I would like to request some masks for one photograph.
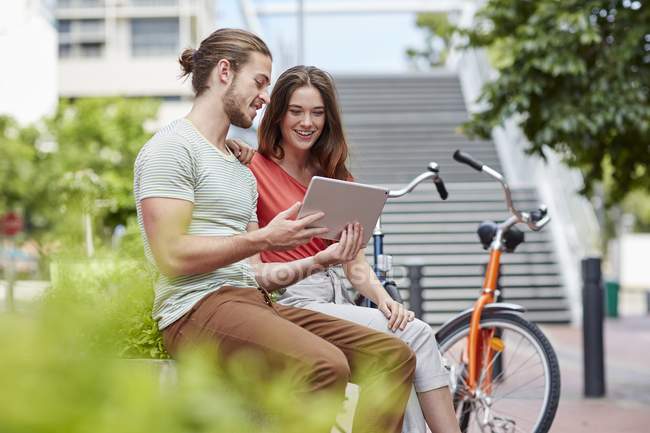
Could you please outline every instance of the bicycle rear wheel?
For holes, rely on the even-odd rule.
[[[472,392],[467,385],[467,338],[469,334],[469,321],[461,323],[450,329],[443,329],[438,332],[440,351],[450,371],[455,408],[463,433],[547,433],[552,423],[559,400],[561,384],[557,358],[551,345],[537,326],[518,315],[499,312],[486,314],[481,320],[480,328],[488,340],[482,353],[477,390]]]

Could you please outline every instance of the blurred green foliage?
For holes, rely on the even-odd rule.
[[[633,230],[637,232],[650,232],[650,193],[637,190],[628,194],[621,205],[622,210],[626,213],[633,215],[635,218]]]
[[[156,117],[159,103],[148,99],[100,98],[84,98],[72,101],[61,100],[54,115],[34,125],[22,127],[8,117],[0,117],[0,214],[10,210],[20,211],[25,218],[30,236],[48,243],[63,237],[76,239],[69,247],[82,244],[81,212],[89,212],[93,217],[97,235],[106,238],[115,225],[126,222],[129,216],[135,214],[135,204],[132,197],[132,176],[133,164],[138,151],[152,134],[144,127]]]
[[[52,288],[46,293],[45,302],[69,301],[71,305],[78,306],[78,312],[87,312],[93,316],[102,315],[104,320],[112,324],[108,333],[102,335],[102,329],[89,328],[83,331],[89,333],[88,344],[97,350],[107,350],[119,357],[164,359],[169,357],[164,350],[161,335],[151,313],[154,291],[153,285],[156,274],[154,269],[146,263],[143,253],[143,247],[136,220],[132,218],[125,235],[116,249],[106,247],[100,248],[92,258],[81,256],[74,250],[63,250],[51,256],[51,280]]]
[[[18,314],[0,313],[0,384],[0,433],[109,433],[147,432],[302,433],[329,431],[341,405],[340,396],[297,394],[296,375],[260,365],[256,357],[243,353],[227,363],[217,360],[214,345],[190,347],[171,365],[156,324],[151,316],[155,270],[145,262],[132,193],[132,168],[138,151],[151,135],[144,126],[155,118],[158,103],[150,100],[105,98],[62,101],[55,115],[34,126],[20,126],[7,117],[0,118],[0,214],[15,209],[25,216],[29,236],[48,246],[46,263],[50,266],[51,288],[36,302],[21,304]],[[81,214],[91,213],[99,241],[91,259],[84,254]],[[126,233],[116,245],[109,242],[109,234],[116,224],[126,224]],[[379,408],[383,397],[377,395]]]
[[[448,20],[447,13],[441,12],[437,13],[431,12],[417,14],[415,26],[425,31],[425,46],[421,49],[409,47],[406,52],[407,56],[416,67],[422,63],[427,67],[441,66],[445,62],[451,38],[454,32],[454,27]]]
[[[477,25],[465,33],[469,47],[485,47],[491,50],[499,74],[497,79],[484,87],[481,99],[489,108],[473,116],[464,128],[468,134],[489,138],[493,128],[511,117],[517,119],[530,144],[529,153],[544,156],[544,148],[550,148],[562,155],[568,164],[579,169],[585,177],[585,194],[591,194],[595,185],[606,179],[609,171],[612,180],[607,182],[606,200],[608,204],[619,203],[632,191],[650,191],[650,26],[650,9],[646,3],[630,1],[541,0],[533,1],[489,0],[477,14]]]
[[[0,345],[2,352],[0,363],[0,430],[4,433],[50,433],[147,432],[168,433],[205,432],[242,433],[257,432],[282,433],[329,432],[335,415],[340,409],[340,397],[326,395],[308,396],[296,393],[295,378],[288,373],[270,370],[245,353],[227,363],[218,361],[213,347],[198,345],[185,351],[174,364],[159,360],[168,357],[163,348],[160,334],[151,316],[153,274],[144,262],[137,224],[131,223],[118,249],[99,249],[93,258],[78,256],[75,252],[63,251],[52,256],[52,286],[38,302],[23,306],[19,314],[0,313]],[[157,358],[157,361],[127,358]]]

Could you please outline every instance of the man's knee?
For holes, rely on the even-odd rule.
[[[333,348],[326,352],[322,353],[313,360],[311,378],[317,388],[326,388],[339,386],[344,388],[350,379],[351,375],[350,367],[348,363],[347,359],[341,350],[337,348]]]
[[[416,354],[405,342],[394,337],[391,341],[389,350],[390,356],[387,358],[390,359],[391,369],[400,370],[408,374],[413,374],[416,366]]]

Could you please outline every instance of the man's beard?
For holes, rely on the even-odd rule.
[[[252,127],[252,119],[240,108],[241,104],[240,98],[238,96],[235,91],[235,81],[233,81],[232,85],[227,91],[223,99],[225,112],[229,119],[231,124],[246,129]]]

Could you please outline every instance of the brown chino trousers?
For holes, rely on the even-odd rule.
[[[407,345],[395,337],[343,320],[309,310],[271,303],[266,292],[252,288],[223,287],[201,299],[188,313],[163,330],[164,344],[171,355],[175,356],[181,347],[197,341],[213,341],[224,358],[243,350],[259,352],[262,359],[278,360],[295,374],[306,392],[337,392],[343,401],[346,384],[351,382],[360,384],[359,398],[353,424],[353,433],[401,433],[404,410],[410,393],[415,367],[415,355]],[[378,413],[378,395],[382,407],[392,408]]]

